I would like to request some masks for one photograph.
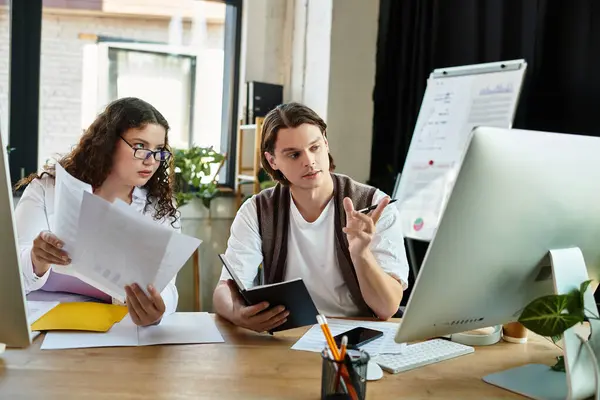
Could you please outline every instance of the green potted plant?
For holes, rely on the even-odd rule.
[[[524,327],[541,336],[548,337],[556,344],[560,341],[566,331],[575,325],[600,319],[590,310],[586,310],[584,303],[584,295],[591,283],[591,279],[582,283],[579,289],[575,289],[568,294],[552,295],[543,296],[532,301],[523,309],[518,320]],[[582,351],[598,351],[589,344],[593,335],[600,335],[592,330],[586,343],[582,339]],[[565,372],[564,356],[559,356],[555,365],[551,367],[553,370]],[[600,359],[600,354],[593,353],[594,359]]]
[[[176,200],[178,207],[184,206],[195,198],[199,199],[206,208],[210,210],[211,201],[219,194],[219,190],[216,177],[225,159],[225,155],[217,152],[212,147],[206,147],[194,146],[187,149],[174,149]],[[215,172],[212,168],[218,166]]]

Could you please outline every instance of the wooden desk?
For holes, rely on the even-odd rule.
[[[84,400],[113,398],[126,399],[320,399],[321,362],[319,354],[289,349],[306,330],[302,328],[271,336],[257,334],[233,327],[219,318],[214,318],[227,343],[198,345],[58,350],[39,350],[43,337],[38,337],[29,349],[10,349],[0,356],[0,399],[79,399]],[[522,398],[516,395],[485,383],[481,378],[487,374],[532,362],[552,364],[558,352],[555,346],[542,338],[533,337],[528,344],[520,345],[502,342],[488,347],[477,347],[475,353],[392,376],[386,372],[381,380],[368,382],[367,399],[411,398],[468,399],[495,398]]]

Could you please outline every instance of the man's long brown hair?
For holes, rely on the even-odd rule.
[[[279,130],[287,128],[295,128],[303,124],[309,124],[318,127],[325,139],[327,136],[327,125],[317,113],[305,105],[294,102],[279,105],[268,113],[263,122],[261,134],[262,135],[261,150],[261,162],[263,167],[272,178],[283,185],[291,184],[279,170],[274,170],[269,163],[264,154],[266,152],[274,154],[275,145]],[[336,166],[330,153],[328,154],[330,166],[330,172],[334,171]]]
[[[169,129],[168,123],[161,113],[148,103],[140,99],[129,97],[117,100],[108,105],[105,109],[82,135],[78,144],[71,152],[62,158],[58,162],[69,174],[95,188],[100,187],[111,172],[116,144],[120,138],[128,129],[141,129],[150,124],[156,124],[162,126],[167,133]],[[151,203],[155,203],[154,219],[158,220],[169,217],[173,224],[177,219],[177,211],[173,202],[174,162],[172,156],[168,163],[161,163],[156,171],[144,186],[148,193],[145,211]],[[46,174],[54,177],[55,166],[46,165],[41,174],[34,173],[23,179],[17,183],[16,189],[26,186],[32,181]],[[169,150],[167,134],[165,140],[165,148]]]

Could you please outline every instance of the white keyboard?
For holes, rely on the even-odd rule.
[[[374,358],[374,361],[381,366],[381,368],[393,374],[410,370],[427,365],[453,358],[474,352],[474,348],[472,347],[442,339],[434,339],[418,343],[407,345],[402,354],[381,354]]]

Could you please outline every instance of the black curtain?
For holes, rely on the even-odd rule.
[[[389,193],[393,190],[395,177],[402,170],[430,72],[435,68],[523,58],[529,63],[514,123],[515,128],[598,135],[600,131],[597,115],[600,105],[600,23],[594,29],[591,21],[600,21],[600,1],[593,0],[380,0],[380,12],[374,97],[374,117],[370,183]]]
[[[600,0],[380,0],[380,10],[375,79],[373,137],[370,183],[391,194],[397,174],[402,171],[430,71],[438,68],[523,58],[529,63],[513,127],[519,128],[591,135],[600,135],[600,54],[600,23],[593,28],[593,21],[600,21]],[[414,242],[417,264],[423,259],[428,242]]]

